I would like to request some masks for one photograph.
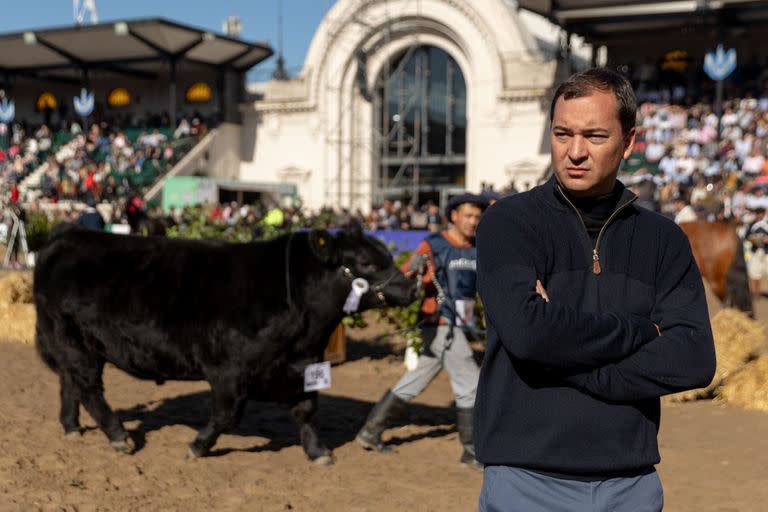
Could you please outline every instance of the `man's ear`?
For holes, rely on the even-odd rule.
[[[624,146],[624,150],[622,155],[624,160],[628,159],[632,153],[634,146],[636,133],[636,129],[634,127],[630,129],[629,134],[625,137]]]
[[[310,249],[322,262],[329,264],[337,263],[339,259],[339,251],[338,244],[336,237],[324,230],[316,230],[314,229],[310,231],[308,238]]]

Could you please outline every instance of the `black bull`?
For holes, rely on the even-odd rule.
[[[302,445],[312,462],[332,463],[331,451],[322,443],[311,423],[317,409],[317,392],[304,392],[304,370],[307,365],[321,361],[327,340],[344,315],[342,310],[354,277],[361,277],[370,282],[370,290],[362,296],[359,310],[410,303],[415,297],[415,286],[398,271],[384,245],[355,227],[332,235],[324,231],[300,233],[266,242],[238,244],[112,235],[70,227],[55,231],[39,255],[34,277],[37,349],[42,359],[60,377],[60,421],[67,436],[80,433],[79,404],[84,406],[117,451],[132,452],[135,445],[104,397],[102,374],[106,361],[136,377],[161,382],[165,380],[208,380],[212,394],[210,419],[189,446],[190,456],[205,456],[221,433],[237,425],[249,398],[287,403],[298,426]]]

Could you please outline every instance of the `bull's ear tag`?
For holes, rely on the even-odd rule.
[[[308,365],[304,371],[304,391],[307,392],[331,388],[331,366],[329,361],[324,361],[324,362]]]

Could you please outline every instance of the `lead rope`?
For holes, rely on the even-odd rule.
[[[437,296],[438,312],[439,314],[440,307],[446,302],[447,296],[445,292],[436,277],[434,267],[429,259],[427,259],[426,263],[428,271],[437,291]],[[479,334],[476,328],[469,325],[465,319],[456,309],[454,305],[449,302],[447,306],[450,310],[461,322],[464,328],[471,332],[472,335],[479,339]],[[455,321],[451,323],[446,345],[446,349],[450,348],[453,340],[453,330]]]

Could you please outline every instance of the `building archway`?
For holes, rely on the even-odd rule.
[[[379,201],[388,198],[406,200],[418,205],[430,200],[439,202],[441,190],[466,187],[467,95],[466,81],[458,63],[447,51],[434,46],[423,45],[410,47],[385,64],[375,82],[373,100],[373,145],[376,157],[374,170],[377,184],[375,194]]]

